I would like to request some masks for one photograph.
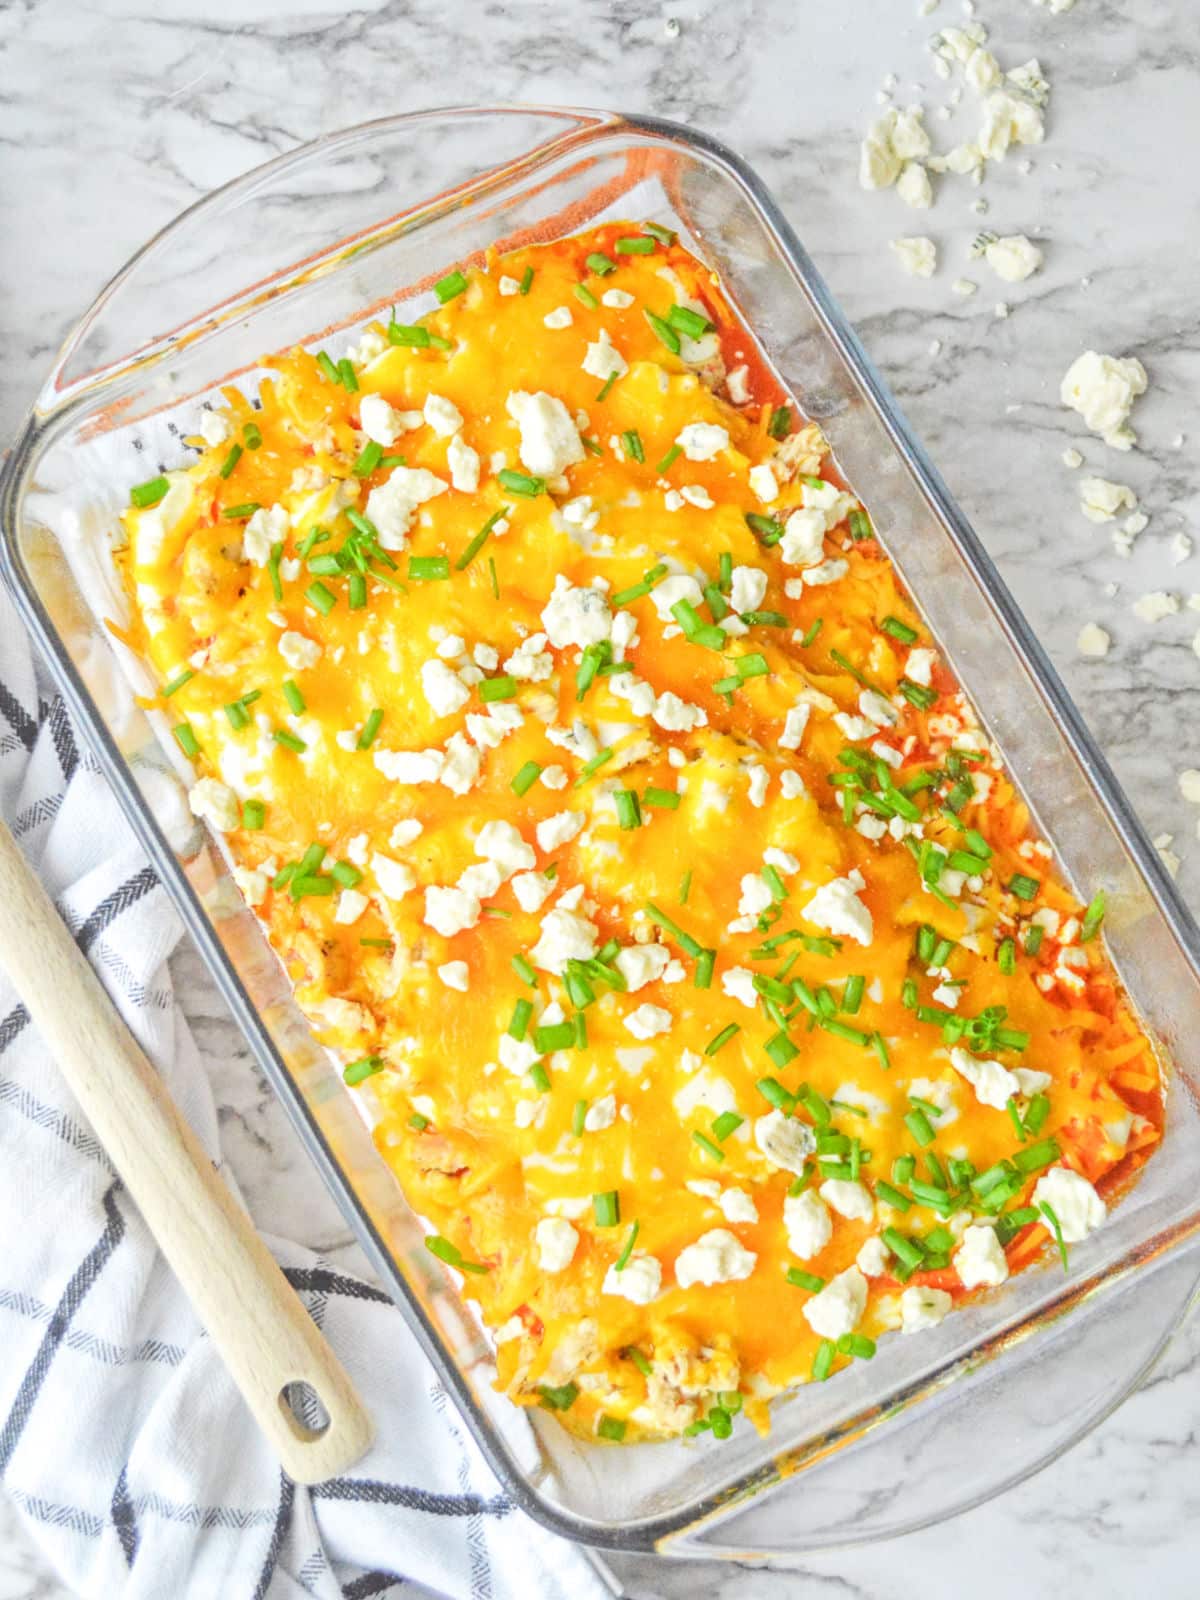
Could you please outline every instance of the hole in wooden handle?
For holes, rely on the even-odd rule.
[[[295,1380],[285,1385],[279,1392],[278,1399],[280,1409],[294,1436],[302,1442],[313,1442],[324,1436],[331,1426],[331,1417],[315,1388],[305,1380]]]

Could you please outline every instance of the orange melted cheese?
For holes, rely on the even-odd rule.
[[[1105,959],[1004,774],[814,428],[773,414],[780,397],[707,271],[678,245],[610,226],[494,259],[413,331],[372,329],[349,360],[350,386],[302,349],[270,361],[257,409],[229,390],[226,437],[169,477],[166,498],[126,515],[136,641],[174,692],[163,702],[203,775],[193,803],[219,829],[312,1023],[362,1087],[382,1153],[498,1339],[499,1381],[518,1403],[550,1403],[576,1431],[630,1439],[716,1424],[743,1405],[761,1426],[769,1394],[871,1353],[874,1335],[922,1321],[914,1287],[962,1298],[961,1234],[996,1221],[980,1176],[999,1164],[1005,1213],[1021,1213],[1050,1163],[1111,1191],[1159,1138],[1159,1070]],[[1047,1247],[1042,1215],[1001,1225],[1012,1271]],[[784,1210],[801,1196],[829,1240],[808,1257]],[[985,1105],[954,1062],[995,1076]],[[835,1277],[839,1304],[804,1314]]]

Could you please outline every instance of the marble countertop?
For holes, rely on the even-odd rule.
[[[925,103],[935,146],[945,149],[974,130],[978,105],[968,88],[959,111],[938,117],[951,86],[936,76],[926,42],[935,29],[967,21],[961,0],[918,14],[918,0],[863,0],[831,7],[808,0],[618,0],[450,8],[433,0],[362,0],[351,10],[320,0],[155,0],[20,0],[0,10],[6,247],[0,255],[0,437],[11,435],[69,324],[136,245],[205,191],[317,134],[381,113],[476,99],[594,104],[654,112],[711,132],[741,151],[775,192],[1053,657],[1151,832],[1174,835],[1183,893],[1200,909],[1199,811],[1180,796],[1177,771],[1200,762],[1200,661],[1191,646],[1200,618],[1186,608],[1154,625],[1137,619],[1132,603],[1150,590],[1186,597],[1200,588],[1200,554],[1178,563],[1177,534],[1200,534],[1200,329],[1195,292],[1200,210],[1187,154],[1200,134],[1200,57],[1187,9],[1164,0],[1081,0],[1063,16],[1029,0],[980,0],[979,16],[1005,69],[1037,55],[1052,86],[1045,144],[992,165],[981,190],[953,175],[939,180],[932,210],[910,212],[894,192],[866,193],[857,184],[857,141],[893,74],[892,104]],[[732,1600],[837,1593],[887,1600],[918,1588],[931,1600],[960,1595],[965,1571],[980,1600],[1081,1582],[1102,1594],[1150,1581],[1162,1596],[1192,1594],[1200,1542],[1200,1320],[1193,1319],[1145,1387],[1067,1458],[996,1502],[893,1545],[817,1556],[789,1574],[625,1560],[620,1575],[636,1594],[681,1596],[697,1587]],[[175,958],[176,984],[213,1072],[229,1159],[261,1224],[295,1230],[299,1194],[307,1243],[357,1266],[341,1216],[303,1175],[304,1157],[193,952]],[[1058,382],[1072,359],[1087,347],[1143,359],[1151,388],[1137,408],[1138,450],[1118,456],[1058,404]],[[1131,485],[1150,521],[1126,559],[1079,511],[1079,479],[1089,471]],[[965,252],[979,227],[1030,235],[1045,249],[1045,267],[1025,284],[1007,285]],[[0,1600],[65,1594],[25,1548],[0,1505]],[[905,276],[887,245],[898,234],[929,234],[942,260],[929,281]],[[1113,637],[1105,659],[1083,659],[1074,644],[1083,622],[1098,621]],[[1082,473],[1061,463],[1070,444],[1087,458]],[[960,275],[980,286],[969,298],[951,288]]]

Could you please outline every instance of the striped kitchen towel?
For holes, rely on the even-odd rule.
[[[0,976],[0,1482],[64,1582],[90,1600],[254,1600],[307,1596],[322,1600],[431,1593],[491,1600],[598,1600],[609,1593],[582,1552],[531,1524],[501,1491],[394,1306],[375,1287],[331,1269],[299,1241],[267,1240],[353,1377],[378,1426],[378,1444],[353,1472],[310,1489],[294,1486],[282,1473],[6,981]],[[9,602],[0,593],[0,808],[114,1001],[216,1163],[222,1159],[217,1113],[199,1051],[174,1002],[166,960],[183,934],[179,920],[134,840],[91,756],[79,746],[62,702],[48,691]]]

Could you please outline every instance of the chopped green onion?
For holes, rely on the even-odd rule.
[[[612,1190],[593,1194],[592,1201],[596,1225],[602,1227],[618,1226],[620,1219],[619,1191]]]
[[[779,543],[784,535],[784,526],[775,519],[764,514],[755,512],[749,512],[744,515],[745,522],[764,547],[771,547]]]
[[[789,1267],[785,1273],[786,1281],[792,1285],[816,1293],[825,1287],[826,1279],[798,1267]]]
[[[645,804],[653,808],[674,810],[680,806],[681,796],[677,791],[669,790],[655,786],[648,786],[644,792],[642,799]]]
[[[1012,1158],[1012,1164],[1021,1173],[1027,1175],[1050,1165],[1060,1157],[1061,1151],[1056,1141],[1051,1138],[1017,1151]]]
[[[306,703],[300,690],[293,680],[289,679],[283,681],[282,690],[284,697],[293,713],[298,715],[306,711]]]
[[[772,413],[767,430],[769,436],[776,440],[781,440],[790,432],[792,412],[789,406],[784,405],[775,408]]]
[[[1031,924],[1026,930],[1024,937],[1024,949],[1027,954],[1033,956],[1038,955],[1044,936],[1044,930],[1042,926],[1037,924]]]
[[[704,947],[693,937],[685,932],[652,902],[647,902],[645,908],[654,922],[665,929],[688,955],[695,959],[700,956]]]
[[[444,556],[410,557],[408,567],[408,577],[415,581],[436,581],[449,579],[449,558]]]
[[[534,278],[534,269],[530,266],[526,266],[523,273],[519,289],[520,294],[524,296],[528,294]]]
[[[1007,976],[1013,975],[1016,968],[1015,941],[1010,937],[1004,939],[999,946],[997,958],[1000,972]]]
[[[642,222],[643,232],[665,246],[672,246],[676,240],[676,234],[671,230],[659,224],[649,221]]]
[[[653,237],[633,236],[624,236],[615,241],[615,251],[619,254],[652,254],[655,249],[655,241]]]
[[[173,728],[174,735],[180,747],[187,756],[194,759],[200,752],[200,745],[194,731],[187,722],[182,722]]]
[[[524,796],[536,781],[543,769],[536,761],[530,760],[524,763],[512,780],[510,786],[518,796]]]
[[[1030,1099],[1023,1121],[1026,1131],[1035,1137],[1040,1132],[1046,1121],[1050,1110],[1050,1101],[1045,1094],[1039,1092]]]
[[[698,339],[713,329],[713,325],[709,319],[684,305],[676,304],[670,310],[666,319],[668,326],[688,337]]]
[[[505,506],[496,511],[473,537],[456,564],[456,570],[461,571],[467,568],[486,542],[494,527],[507,513],[509,508]]]
[[[330,874],[339,885],[344,888],[354,888],[362,879],[363,873],[351,863],[344,861],[337,861],[330,869]]]
[[[725,1154],[718,1144],[702,1132],[694,1131],[692,1135],[693,1141],[699,1145],[714,1161],[723,1162],[725,1158]]]
[[[705,1047],[704,1052],[706,1056],[713,1056],[740,1031],[740,1024],[730,1023],[716,1034]]]
[[[850,1014],[856,1014],[860,1007],[865,987],[865,978],[861,975],[856,974],[847,977],[843,992],[841,1009]]]
[[[810,628],[806,631],[801,640],[801,646],[805,648],[810,647],[815,641],[823,626],[823,618],[818,617],[811,625]]]
[[[836,1351],[834,1342],[824,1337],[819,1344],[813,1362],[811,1371],[813,1380],[823,1382],[828,1378],[832,1369]]]
[[[757,1081],[756,1086],[759,1093],[776,1109],[789,1114],[796,1104],[796,1097],[772,1076],[765,1076]]]
[[[359,388],[357,379],[352,362],[347,358],[343,358],[337,363],[340,382],[347,392],[357,392]]]
[[[410,1116],[408,1120],[408,1125],[411,1130],[418,1132],[423,1132],[429,1125],[429,1119],[418,1112],[414,1111]]]
[[[899,691],[908,701],[919,709],[929,709],[936,701],[938,697],[937,691],[929,687],[917,684],[907,677],[901,677],[898,686]]]
[[[587,255],[585,263],[591,272],[602,277],[616,270],[617,264],[608,256],[601,252],[592,252]]]
[[[323,615],[328,615],[336,605],[336,597],[323,582],[317,581],[307,587],[305,591],[305,598]]]
[[[697,960],[694,976],[694,986],[699,989],[706,989],[711,987],[715,966],[716,951],[712,949],[704,949]]]
[[[529,1069],[528,1076],[536,1091],[540,1094],[550,1093],[551,1083],[549,1075],[542,1063],[537,1062]],[[568,1032],[571,1032],[568,1024]]]
[[[383,453],[382,447],[376,440],[370,440],[364,447],[352,467],[352,473],[359,478],[364,478],[368,476],[379,466]]]
[[[658,463],[655,470],[660,475],[665,474],[679,457],[682,453],[682,448],[674,443]]]
[[[680,337],[667,321],[646,309],[643,313],[647,322],[661,343],[673,354],[679,354],[681,349],[681,342]]]
[[[1036,897],[1040,886],[1040,880],[1022,874],[1014,874],[1007,886],[1010,892],[1023,901],[1031,901]]]
[[[577,283],[572,286],[574,295],[587,309],[596,309],[599,303],[593,293],[583,283]]]
[[[596,1429],[597,1437],[618,1443],[624,1440],[627,1429],[627,1424],[626,1420],[606,1415],[601,1415],[598,1420]]]
[[[579,1389],[572,1381],[562,1386],[538,1385],[538,1392],[545,1407],[553,1411],[568,1410],[578,1397]]]
[[[502,675],[484,680],[478,686],[481,701],[485,704],[514,698],[518,692],[519,686],[518,681],[510,675]]]
[[[1106,893],[1101,889],[1093,898],[1087,906],[1081,925],[1080,938],[1081,942],[1088,942],[1094,938],[1100,927],[1104,917],[1106,908]]]
[[[195,671],[191,669],[185,669],[163,687],[161,693],[164,698],[168,698],[173,695],[195,676]]]
[[[221,511],[222,518],[226,520],[244,520],[250,518],[260,507],[260,502],[246,502],[240,504],[223,507]]]
[[[883,619],[880,625],[881,629],[899,642],[905,644],[914,644],[919,637],[918,632],[902,621],[894,616],[890,615]]]
[[[254,831],[261,830],[265,823],[265,804],[260,800],[252,798],[244,802],[242,808],[242,828],[248,831]]]
[[[745,1119],[735,1112],[727,1111],[715,1118],[711,1125],[712,1134],[718,1141],[722,1142],[733,1134],[743,1123]]]
[[[764,1050],[776,1066],[781,1069],[786,1066],[799,1055],[799,1051],[785,1032],[781,1031],[771,1037],[764,1045]]]
[[[252,451],[258,450],[262,444],[262,436],[261,431],[257,423],[251,420],[246,422],[243,427],[243,437],[246,447]]]
[[[537,981],[536,972],[524,954],[518,953],[512,957],[510,964],[518,976],[531,986],[536,987]]]
[[[837,1346],[839,1353],[853,1356],[859,1359],[870,1360],[875,1356],[877,1347],[875,1341],[867,1336],[854,1332],[850,1332],[840,1336],[837,1342]]]
[[[244,452],[242,444],[234,443],[227,454],[219,470],[219,476],[223,479],[228,479],[237,465]]]
[[[421,325],[408,325],[398,324],[394,320],[388,325],[387,332],[389,342],[396,346],[415,348],[428,348],[432,342],[430,331]]]
[[[875,1192],[878,1198],[903,1213],[907,1212],[911,1207],[912,1203],[911,1199],[884,1179],[878,1179],[875,1183]]]
[[[1038,1204],[1038,1209],[1046,1218],[1050,1226],[1058,1248],[1064,1271],[1069,1271],[1069,1264],[1068,1253],[1060,1222],[1050,1202],[1043,1201]]]
[[[272,737],[275,742],[297,753],[303,753],[307,748],[305,741],[295,734],[287,730],[274,730]]]
[[[622,446],[625,452],[630,458],[639,463],[643,463],[645,459],[644,449],[640,435],[636,429],[631,429],[621,434]]]
[[[336,386],[340,386],[341,376],[337,366],[329,355],[324,351],[319,351],[316,357],[318,367],[327,380]]]
[[[933,1143],[936,1137],[936,1133],[925,1112],[918,1106],[914,1106],[904,1117],[905,1124],[915,1141],[923,1148]]]
[[[133,487],[130,492],[130,501],[133,506],[139,508],[149,508],[159,503],[169,491],[170,485],[168,478],[163,474]],[[228,476],[223,471],[221,476]]]
[[[445,304],[463,292],[467,287],[467,279],[461,271],[454,270],[434,284],[434,291],[440,303]]]
[[[643,823],[638,798],[635,792],[625,789],[617,789],[613,795],[619,825],[622,830],[630,831],[639,828]]]
[[[382,1071],[384,1064],[382,1058],[377,1055],[369,1055],[348,1064],[343,1071],[344,1080],[347,1085],[353,1086]]]
[[[848,522],[851,538],[857,542],[874,538],[874,530],[867,514],[859,508],[850,512]]]

